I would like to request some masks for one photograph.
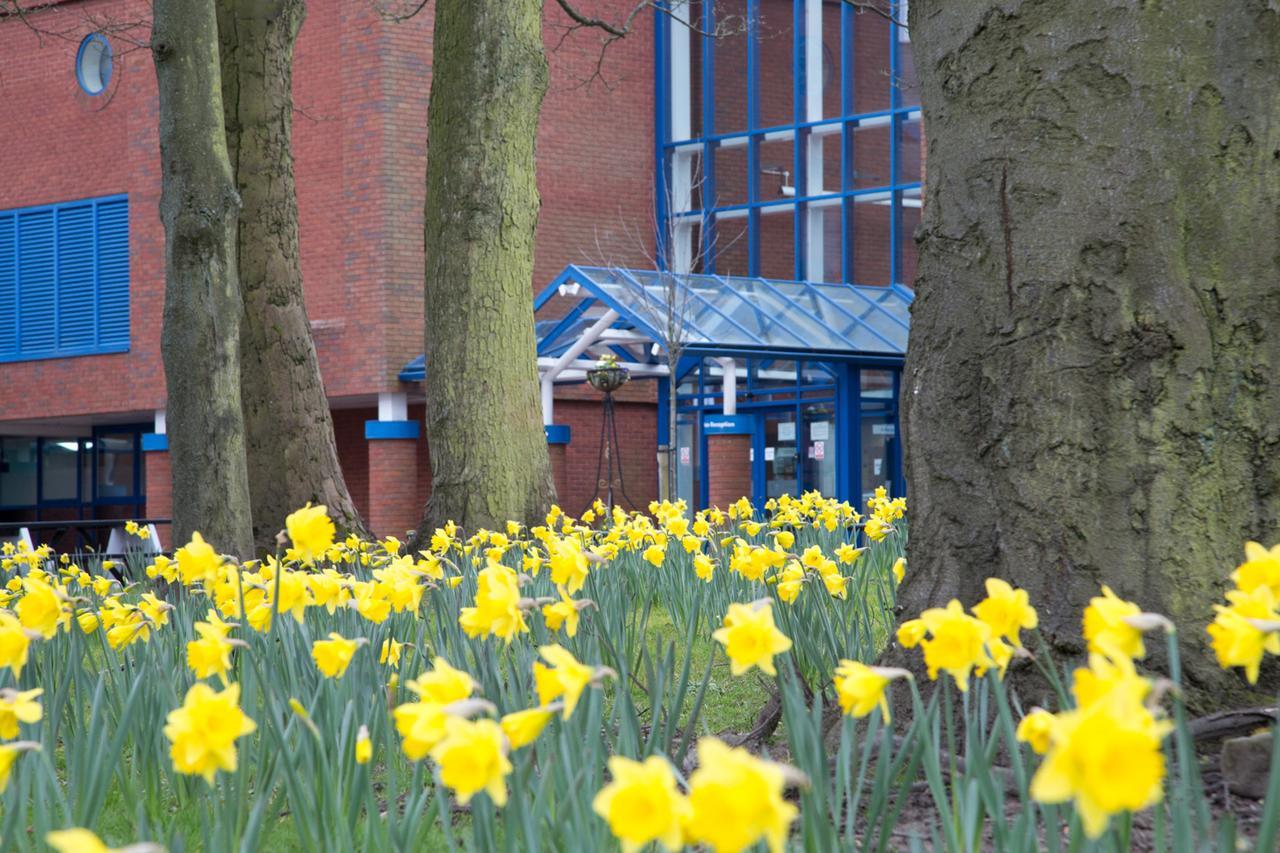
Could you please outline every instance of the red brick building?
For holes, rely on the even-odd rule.
[[[602,50],[598,31],[572,30],[562,10],[548,2],[543,25],[551,72],[538,138],[538,182],[542,197],[531,295],[571,264],[652,269],[659,254],[655,234],[714,218],[725,241],[717,259],[686,262],[686,270],[794,278],[886,285],[910,280],[909,234],[918,216],[922,162],[914,86],[895,47],[905,35],[887,19],[854,13],[835,0],[724,0],[713,11],[695,0],[666,14],[640,15],[631,34]],[[135,0],[61,0],[18,18],[0,18],[0,136],[19,157],[0,183],[0,522],[170,515],[164,382],[159,346],[164,277],[155,73],[146,46],[148,5]],[[409,424],[422,421],[422,384],[401,380],[404,367],[422,352],[422,219],[432,45],[430,9],[403,22],[374,0],[311,0],[296,48],[294,142],[304,286],[343,467],[356,504],[379,533],[412,527],[429,493],[426,443]],[[570,427],[571,442],[555,451],[558,487],[565,509],[578,512],[597,494],[601,395],[584,385],[558,385],[554,423]],[[617,398],[623,474],[629,496],[641,505],[658,494],[658,445],[669,443],[659,407],[664,381],[630,383]],[[666,202],[673,182],[691,171],[679,145],[717,154],[716,195],[674,212]],[[795,167],[816,147],[828,151],[820,170],[834,191],[814,195],[804,187],[787,211],[769,204],[797,195]],[[581,0],[578,7],[605,18],[625,16],[633,0]],[[710,38],[715,42],[715,73],[702,73]],[[756,470],[742,482],[785,482]],[[812,111],[839,119],[812,126]],[[822,89],[816,101],[798,81]],[[817,487],[797,476],[790,488]]]
[[[82,200],[112,198],[127,211],[127,282],[124,345],[62,347],[0,346],[0,521],[73,517],[168,516],[167,462],[162,440],[165,394],[159,344],[164,272],[155,76],[149,52],[133,43],[146,37],[145,26],[121,31],[123,24],[145,21],[149,5],[118,0],[71,0],[17,19],[0,19],[0,137],[23,156],[0,186],[0,230],[24,228],[21,248],[0,241],[10,263],[42,254],[40,227],[72,243],[46,220],[72,219]],[[366,439],[366,422],[384,418],[421,418],[422,390],[396,378],[404,364],[422,352],[422,218],[432,38],[430,9],[407,21],[394,22],[369,1],[312,0],[296,49],[294,142],[304,283],[324,381],[333,407],[340,455],[356,504],[383,533],[412,526],[430,488],[424,440]],[[644,264],[652,253],[653,117],[652,30],[645,26],[609,47],[595,82],[601,40],[593,31],[565,35],[566,18],[549,4],[545,29],[551,73],[538,143],[539,185],[543,200],[537,240],[535,283],[548,281],[569,262]],[[628,444],[628,481],[646,499],[656,492],[656,464],[651,447]],[[629,431],[653,433],[652,389],[641,389],[619,407]],[[13,305],[48,284],[20,271],[6,306],[0,284],[0,324],[8,311],[10,330],[28,318]],[[568,506],[587,503],[594,488],[575,444],[563,495]],[[109,67],[97,56],[97,78],[84,85],[82,41],[97,27],[105,28]],[[600,408],[593,394],[564,404],[564,417],[587,435]]]

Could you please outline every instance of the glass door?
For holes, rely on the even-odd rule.
[[[755,438],[754,457],[754,500],[758,504],[785,494],[798,495],[800,487],[799,478],[798,437],[795,407],[762,410],[759,414]]]

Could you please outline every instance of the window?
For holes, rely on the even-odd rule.
[[[76,59],[76,74],[79,85],[88,95],[98,95],[105,91],[110,82],[112,71],[112,53],[109,41],[100,32],[88,36],[81,42]]]
[[[129,279],[128,202],[124,195],[35,208],[0,211],[0,362],[127,351],[129,346]]]

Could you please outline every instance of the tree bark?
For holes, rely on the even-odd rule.
[[[547,68],[541,35],[540,0],[437,0],[435,17],[433,77],[428,116],[429,142],[425,215],[426,425],[433,475],[432,493],[422,528],[427,531],[450,518],[469,528],[498,525],[508,519],[526,522],[541,521],[555,493],[540,411],[531,295],[534,239],[539,202],[535,179],[535,143],[540,107],[547,83]]]
[[[159,93],[159,137],[162,166],[160,213],[165,230],[166,287],[161,344],[167,390],[167,427],[173,476],[173,540],[181,545],[197,529],[219,550],[242,557],[251,554],[252,540],[239,369],[239,337],[241,306],[236,264],[236,219],[240,203],[231,174],[224,137],[216,21],[213,0],[155,0],[151,41]]]
[[[1180,0],[1146,3],[1113,0],[919,1],[909,9],[928,140],[928,178],[904,397],[908,480],[912,505],[909,578],[900,594],[907,615],[957,596],[968,606],[980,598],[983,578],[1000,576],[1029,589],[1049,638],[1063,650],[1080,651],[1081,611],[1102,584],[1177,622],[1189,682],[1204,705],[1241,698],[1243,680],[1218,670],[1203,632],[1246,540],[1274,541],[1280,516],[1280,385],[1275,372],[1280,360],[1280,255],[1274,247],[1280,225],[1280,28],[1277,12],[1258,0],[1222,5]]]
[[[271,550],[287,514],[309,502],[326,505],[339,530],[366,532],[347,488],[337,453],[332,420],[305,305],[299,255],[299,231],[292,148],[292,65],[295,42],[305,16],[305,0],[218,0],[223,104],[228,153],[242,203],[238,223],[238,268],[243,305],[240,333],[240,376],[255,543],[259,550]]]

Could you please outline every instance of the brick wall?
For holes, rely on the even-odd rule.
[[[707,437],[707,455],[708,497],[709,505],[725,508],[743,496],[751,497],[752,491],[752,481],[750,459],[752,435],[713,435]]]

